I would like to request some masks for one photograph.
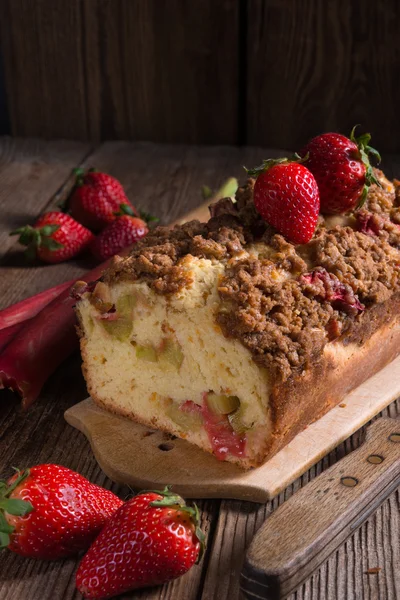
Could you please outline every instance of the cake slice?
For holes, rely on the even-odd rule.
[[[289,243],[259,217],[252,202],[253,179],[237,192],[236,203],[227,198],[212,207],[209,223],[191,222],[173,229],[157,228],[136,246],[128,258],[116,258],[100,281],[79,291],[78,313],[84,374],[93,400],[108,410],[185,439],[216,456],[246,468],[259,465],[290,441],[296,434],[342,400],[343,396],[398,355],[400,347],[399,290],[400,242],[400,213],[395,186],[377,171],[382,187],[372,186],[362,212],[322,219],[312,241],[300,247]]]

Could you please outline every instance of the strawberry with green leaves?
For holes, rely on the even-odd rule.
[[[320,207],[320,202],[318,186],[312,173],[302,164],[299,155],[292,160],[286,158],[264,160],[261,166],[248,170],[248,176],[257,177],[254,188],[254,204],[256,209],[266,222],[273,226],[291,242],[295,244],[304,244],[310,241],[315,231]]]
[[[199,515],[197,507],[188,507],[182,498],[174,493],[168,487],[162,492],[150,491],[142,492],[121,506],[103,529],[81,561],[76,576],[76,587],[88,599],[106,599],[134,589],[165,583],[184,574],[200,559],[204,544],[204,535],[199,527]]]
[[[87,549],[109,519],[124,502],[111,492],[93,484],[79,474],[65,467],[53,464],[42,464],[16,473],[8,482],[0,480],[0,546],[26,557],[44,559],[56,559],[73,555]]]
[[[119,211],[122,204],[129,206],[135,216],[139,216],[137,211],[130,202],[126,195],[123,187],[119,181],[113,177],[105,173],[99,172],[92,168],[85,172],[83,169],[73,169],[76,176],[76,182],[71,195],[67,203],[67,207],[72,217],[86,227],[94,231],[99,231],[103,229],[116,218],[115,214]]]
[[[325,214],[345,213],[359,207],[364,203],[370,184],[380,185],[374,174],[369,158],[371,156],[375,158],[380,162],[380,154],[369,145],[371,137],[369,133],[364,134],[356,138],[354,127],[349,138],[337,133],[326,133],[315,137],[304,147],[300,153],[305,159],[304,164],[313,174],[319,187],[321,207],[321,212]]]
[[[100,232],[92,242],[90,248],[93,255],[99,260],[104,261],[129,246],[132,246],[147,234],[149,230],[146,221],[136,216],[128,205],[121,205],[120,210],[116,215],[115,220],[108,225],[104,230]],[[155,219],[149,216],[150,221]]]
[[[10,232],[10,235],[19,235],[19,242],[23,245],[27,246],[26,255],[30,261],[37,257],[44,262],[49,263],[59,263],[74,257],[80,253],[91,243],[94,238],[93,234],[69,215],[57,211],[53,211],[43,215],[37,220],[33,226],[28,225]]]

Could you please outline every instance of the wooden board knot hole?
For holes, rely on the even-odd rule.
[[[341,482],[344,486],[349,487],[354,487],[358,484],[358,480],[354,477],[348,476],[346,476],[341,478]]]

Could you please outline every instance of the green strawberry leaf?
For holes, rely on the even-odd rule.
[[[36,234],[36,230],[32,226],[28,225],[23,227],[22,227],[15,230],[11,231],[9,235],[11,236],[15,235],[19,235],[20,236],[18,241],[23,245],[27,246],[28,245],[34,241]]]
[[[6,519],[3,513],[4,512],[0,512],[0,532],[8,534],[10,534],[14,531],[14,527],[10,525],[9,524]]]
[[[81,187],[84,183],[84,179],[85,173],[84,169],[80,168],[76,168],[72,171],[76,178],[75,184],[73,189],[72,194],[76,187]],[[65,203],[65,204],[69,204],[68,203],[69,198],[68,198]]]
[[[0,549],[2,549],[7,548],[10,542],[10,540],[9,535],[0,531]]]
[[[2,485],[4,482],[6,485],[6,490],[2,496],[0,497],[0,501],[4,497],[10,496],[10,495],[20,484],[23,481],[30,475],[30,469],[24,469],[21,473],[20,469],[13,467],[13,468],[16,472],[17,476],[13,483],[9,485],[8,484],[5,480],[1,480]]]
[[[46,237],[42,239],[41,243],[41,247],[43,247],[51,251],[55,251],[64,247],[64,245],[57,241],[51,238]]]
[[[195,512],[195,523],[196,527],[195,532],[196,536],[200,543],[200,551],[196,563],[199,563],[201,560],[206,548],[206,539],[205,535],[203,531],[200,527],[200,515],[198,507],[195,502],[193,504]]]
[[[50,224],[42,227],[40,230],[41,235],[44,236],[48,237],[52,235],[56,231],[60,228],[60,225],[56,224]]]
[[[159,221],[159,218],[145,211],[141,210],[139,212],[140,218],[146,222],[147,223],[155,223]]]
[[[365,179],[365,183],[358,203],[356,208],[358,209],[362,207],[366,201],[369,188],[372,184],[382,187],[380,182],[375,175],[370,160],[370,155],[376,160],[378,165],[381,161],[381,157],[379,152],[374,148],[368,145],[371,139],[371,135],[368,133],[364,133],[357,137],[355,135],[355,130],[360,125],[355,125],[350,134],[350,140],[357,145],[359,153],[359,158],[364,165],[366,170]]]
[[[127,215],[136,217],[137,215],[131,206],[125,203],[121,203],[117,212],[114,212],[114,215],[117,216]]]
[[[31,503],[26,501],[12,498],[8,498],[0,502],[0,507],[6,512],[12,515],[17,516],[24,516],[28,514],[34,510],[34,509]]]
[[[167,485],[162,491],[152,490],[146,490],[145,492],[141,492],[141,494],[146,493],[154,493],[162,496],[162,500],[156,500],[150,503],[150,506],[159,507],[177,506],[184,507],[185,503],[184,499],[180,496],[171,491],[171,486]]]

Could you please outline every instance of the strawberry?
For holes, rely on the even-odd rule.
[[[75,186],[67,204],[68,210],[75,219],[88,228],[94,231],[100,231],[115,219],[115,214],[120,208],[121,204],[128,205],[136,216],[139,216],[137,212],[128,199],[121,184],[118,180],[107,174],[90,169],[85,173],[83,169],[74,169],[76,180]]]
[[[0,544],[21,555],[32,558],[55,559],[72,555],[87,549],[111,516],[124,503],[111,492],[93,484],[79,474],[65,467],[53,464],[42,464],[15,474],[8,482],[0,481]]]
[[[91,250],[93,255],[99,260],[103,261],[116,254],[125,248],[134,244],[148,233],[149,229],[145,221],[133,215],[132,209],[127,205],[121,205],[121,211],[116,215],[120,215],[101,232],[97,236],[91,244]]]
[[[281,233],[291,242],[297,244],[307,243],[312,237],[316,227],[320,205],[318,186],[313,176],[308,169],[298,162],[283,158],[284,159],[266,159],[261,166],[248,171],[249,176],[257,177],[254,188],[254,204],[256,209],[264,219]]]
[[[69,259],[79,254],[94,238],[93,234],[70,216],[61,212],[52,211],[43,215],[36,221],[33,227],[29,225],[18,229],[11,232],[10,235],[19,235],[19,242],[27,247],[26,255],[28,259],[32,260],[37,256],[43,261],[49,263],[58,263]]]
[[[353,210],[356,206],[360,207],[365,201],[369,187],[372,183],[380,185],[373,172],[369,159],[370,154],[380,162],[380,155],[376,150],[368,145],[371,138],[370,134],[364,134],[356,138],[354,127],[349,138],[337,133],[326,133],[313,138],[299,153],[306,159],[304,164],[313,174],[317,182],[320,191],[321,213],[328,214],[343,213]]]
[[[83,558],[78,568],[76,579],[77,589],[87,598],[94,599],[99,598],[106,599],[134,589],[160,584],[176,578],[187,572],[200,557],[204,546],[204,535],[198,525],[199,515],[196,505],[192,508],[188,507],[181,497],[171,492],[168,487],[162,492],[150,491],[142,492],[121,506],[106,525]]]

